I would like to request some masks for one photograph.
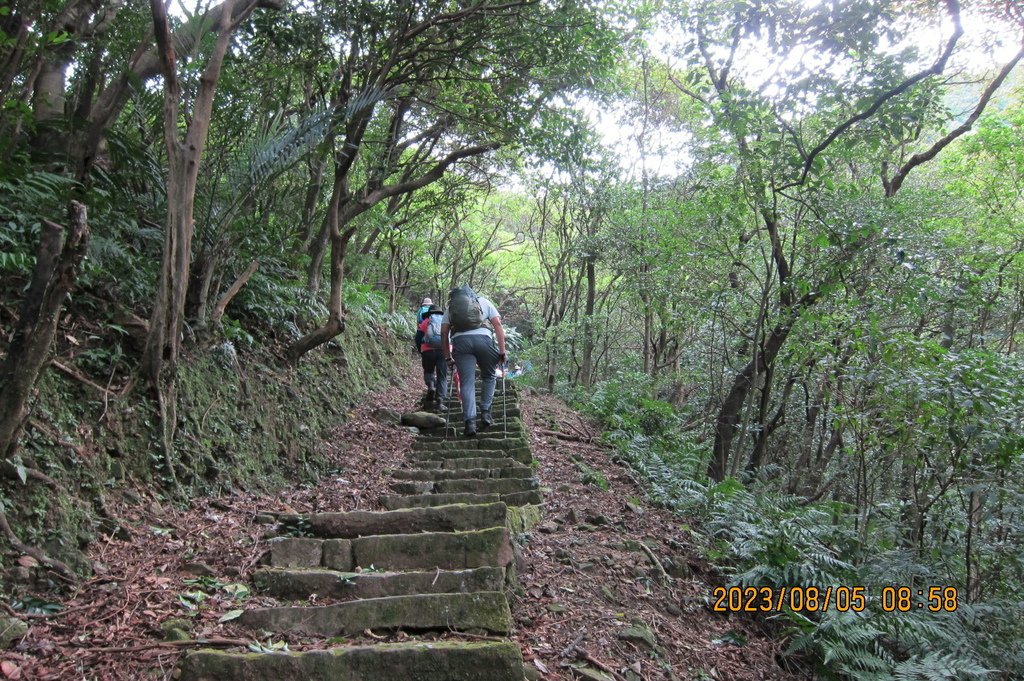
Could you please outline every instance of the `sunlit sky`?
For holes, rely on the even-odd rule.
[[[646,146],[642,154],[638,141],[641,129],[636,114],[623,106],[606,108],[585,97],[578,104],[608,148],[618,156],[625,172],[638,177],[646,170],[650,176],[670,177],[679,175],[689,163],[685,152],[690,135],[666,127],[648,126],[645,136]],[[979,74],[1001,67],[1019,48],[1020,38],[978,13],[964,7],[961,17],[964,34],[946,73],[962,70],[972,74]],[[777,80],[822,67],[821,56],[804,48],[791,52],[781,63],[764,58],[768,51],[749,41],[738,55],[733,73],[770,98],[782,94]],[[932,62],[951,34],[952,27],[948,17],[944,15],[944,21],[914,31],[913,45],[917,47],[923,64]],[[662,27],[649,36],[648,41],[656,58],[670,65],[678,65],[681,59],[673,55],[678,39],[677,31]],[[178,0],[170,6],[170,13],[179,17],[196,12],[195,2]],[[822,0],[804,0],[807,7],[819,5]],[[906,46],[895,45],[890,48],[895,52]]]
[[[675,177],[689,163],[684,151],[689,135],[663,127],[647,130],[647,152],[642,155],[638,143],[640,128],[636,114],[620,107],[610,109],[601,107],[592,100],[583,100],[581,107],[606,145],[616,151],[626,172],[639,177],[645,168],[650,176]],[[945,73],[961,71],[974,75],[983,74],[997,69],[1010,60],[1020,47],[1021,38],[983,16],[964,9],[961,18],[964,34]],[[825,66],[821,56],[805,48],[794,50],[779,63],[765,57],[769,52],[751,42],[738,55],[733,73],[770,98],[783,94],[778,80],[790,75],[809,72]],[[952,22],[944,14],[944,21],[914,31],[911,45],[917,48],[922,67],[933,62],[952,33]],[[680,60],[674,53],[678,38],[671,30],[661,29],[650,36],[649,43],[656,57],[670,65],[678,65]],[[909,45],[894,45],[889,48],[895,53]],[[808,0],[807,6],[819,5],[819,0]]]

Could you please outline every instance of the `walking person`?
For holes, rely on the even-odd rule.
[[[426,316],[433,305],[432,299],[429,297],[425,297],[422,301],[420,306],[417,312],[417,324],[423,321]]]
[[[475,393],[476,369],[479,365],[482,380],[479,418],[481,431],[495,424],[491,411],[495,387],[496,367],[506,361],[506,340],[499,313],[491,301],[477,294],[467,286],[452,290],[449,296],[448,307],[441,320],[442,347],[445,360],[455,364],[461,381],[460,393],[465,424],[464,436],[473,438],[477,433],[477,406]],[[487,325],[488,321],[493,329],[494,339]]]
[[[417,325],[417,331],[414,335],[413,350],[415,352],[420,352],[423,341],[422,331],[420,331],[419,326],[426,317],[429,310],[433,304],[431,297],[424,297],[417,311],[416,323]]]
[[[425,384],[427,389],[426,402],[429,406],[432,402],[438,411],[446,411],[448,408],[444,401],[447,391],[447,363],[442,348],[442,324],[443,310],[435,305],[431,304],[426,311],[423,319],[418,326],[418,336],[422,341],[419,348]]]

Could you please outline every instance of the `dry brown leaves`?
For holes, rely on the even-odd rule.
[[[587,444],[598,432],[559,402],[545,397],[523,396],[525,420],[535,434],[555,424],[580,442],[533,435],[542,486],[549,487],[543,528],[530,531],[523,548],[522,591],[513,601],[517,639],[528,662],[546,679],[574,678],[569,665],[584,663],[615,678],[636,678],[791,679],[773,662],[779,644],[764,635],[755,621],[712,614],[705,606],[714,574],[691,550],[685,520],[638,502],[643,495],[626,470],[611,463],[598,444]],[[373,415],[377,409],[412,410],[423,392],[418,366],[413,366],[405,384],[370,395],[335,430],[326,446],[334,470],[317,483],[271,494],[252,492],[195,501],[183,511],[158,502],[139,489],[108,505],[128,533],[122,540],[105,536],[90,548],[96,574],[70,594],[34,592],[35,599],[57,602],[65,609],[53,616],[22,617],[31,625],[28,634],[11,649],[0,653],[0,678],[44,681],[62,679],[109,681],[171,679],[177,659],[193,642],[165,642],[161,624],[180,619],[189,636],[226,647],[251,640],[251,635],[220,618],[244,605],[250,575],[264,551],[266,526],[256,522],[258,513],[377,510],[379,495],[387,491],[390,471],[403,465],[413,436],[400,427],[384,423]],[[656,635],[656,650],[617,635],[634,623],[642,623]],[[609,492],[584,483],[574,458],[599,471],[611,483]],[[649,556],[667,564],[673,573],[687,575],[666,581]],[[292,650],[323,646],[324,642],[288,638]],[[403,631],[384,637],[368,631],[361,640],[407,640]],[[482,638],[449,633],[430,638]],[[746,638],[744,646],[724,642],[731,639]]]
[[[759,623],[748,618],[715,614],[706,605],[717,578],[710,566],[693,550],[691,532],[693,521],[643,503],[644,494],[628,470],[609,461],[608,452],[595,442],[600,431],[556,400],[546,396],[524,395],[521,401],[542,483],[547,489],[544,522],[528,536],[524,548],[525,566],[519,580],[526,593],[512,606],[520,626],[516,636],[528,660],[548,679],[574,678],[570,665],[585,664],[617,679],[717,679],[741,681],[759,679],[796,679],[774,662],[781,644],[766,635]],[[632,637],[622,638],[622,633],[639,627],[649,629],[655,636],[655,649]],[[576,462],[600,472],[609,485],[607,492],[583,481],[585,469]],[[580,441],[537,435],[555,425],[561,431],[578,437]]]
[[[387,487],[386,471],[400,464],[414,435],[372,417],[377,408],[409,410],[420,394],[404,386],[390,388],[368,396],[334,431],[332,441],[325,443],[333,472],[316,483],[271,493],[238,493],[214,499],[196,499],[184,510],[156,501],[143,490],[131,490],[107,504],[111,514],[120,519],[126,538],[116,539],[105,535],[88,550],[96,574],[70,594],[35,590],[27,595],[41,602],[59,603],[63,610],[52,616],[28,616],[15,612],[31,625],[28,634],[10,650],[0,652],[0,679],[130,681],[141,679],[170,679],[179,656],[193,644],[165,642],[160,625],[174,619],[183,620],[188,635],[226,645],[252,636],[219,619],[227,613],[243,606],[245,593],[235,585],[249,586],[249,575],[264,552],[267,526],[257,523],[256,515],[265,512],[304,512],[377,508],[377,498]]]

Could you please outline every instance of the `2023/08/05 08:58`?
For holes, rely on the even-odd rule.
[[[784,587],[724,586],[715,587],[712,593],[713,603],[712,610],[716,612],[776,612],[786,609],[798,612],[819,612],[831,608],[841,611],[861,611],[866,610],[870,596],[868,587],[833,585],[828,587],[805,586]],[[882,610],[888,612],[904,612],[923,610],[935,613],[957,611],[960,595],[955,587],[934,585],[923,588],[890,585],[879,588],[877,598]]]

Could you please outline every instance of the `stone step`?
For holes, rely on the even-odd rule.
[[[486,447],[474,446],[474,439],[464,439],[456,442],[464,447],[447,447],[419,448],[409,452],[408,459],[414,462],[447,458],[471,458],[485,456],[498,456],[518,459],[532,452],[530,447],[522,445],[515,447],[510,447],[499,449],[487,449]],[[500,439],[493,442],[501,442]]]
[[[492,401],[492,410],[496,409],[500,409],[505,406],[510,407],[519,407],[519,398],[514,395],[502,395],[499,391],[495,391]],[[443,397],[444,401],[450,404],[461,404],[460,394],[453,391],[452,393]],[[478,390],[475,394],[475,399],[478,410],[482,403],[482,393]]]
[[[422,507],[439,505],[447,503],[486,503],[499,500],[510,506],[535,505],[543,503],[543,497],[539,490],[504,494],[476,494],[462,493],[407,495],[383,495],[380,500],[383,506],[390,509]]]
[[[455,479],[487,479],[510,478],[528,478],[534,476],[533,468],[517,463],[515,466],[448,469],[441,468],[421,469],[401,469],[393,471],[392,476],[395,480],[417,481],[435,481]]]
[[[521,438],[525,436],[526,431],[518,421],[510,422],[506,425],[502,423],[501,419],[496,417],[493,425],[485,428],[480,420],[476,418],[477,434],[478,437],[484,434],[498,434],[509,437],[517,437]],[[449,419],[447,432],[451,438],[451,433],[455,432],[455,437],[462,438],[465,425],[465,421],[460,417],[462,416],[457,414],[458,418]],[[439,435],[443,436],[446,432],[444,428],[428,431],[432,435]]]
[[[270,567],[285,568],[324,568],[344,572],[351,571],[353,566],[351,539],[329,539],[302,537],[275,537],[267,541],[270,550],[267,563]]]
[[[480,433],[474,438],[432,436],[420,436],[412,443],[412,451],[434,450],[441,449],[464,449],[469,448],[495,450],[513,449],[530,446],[525,437],[506,437],[503,433],[488,430]]]
[[[510,642],[441,642],[432,643],[390,644],[268,654],[242,653],[202,650],[189,653],[182,662],[180,681],[309,681],[314,679],[352,681],[523,681],[524,675],[522,655],[517,645]]]
[[[520,409],[517,398],[511,397],[506,401],[501,396],[496,394],[492,401],[491,408],[492,413],[500,413],[504,410]],[[461,408],[462,403],[456,394],[451,397],[441,400],[450,407]],[[482,411],[482,397],[478,392],[476,398],[476,406],[478,411]]]
[[[522,422],[518,414],[514,415],[510,413],[505,416],[500,409],[497,411],[492,411],[492,417],[499,428],[503,424],[507,423],[509,429],[516,427],[522,429]],[[447,414],[448,425],[461,427],[464,423],[463,413],[459,405],[449,405],[449,410]],[[480,424],[480,412],[478,411],[476,418],[478,425]]]
[[[527,447],[518,447],[520,448],[497,450],[484,450],[476,448],[458,449],[421,450],[410,453],[410,460],[415,463],[426,461],[467,458],[472,459],[479,458],[481,453],[487,451],[501,452],[503,456],[514,459],[521,464],[530,464],[533,460],[532,450]]]
[[[479,504],[500,502],[500,495],[496,494],[479,495],[475,494],[429,494],[409,496],[397,494],[393,495],[382,495],[380,499],[381,505],[388,509],[398,509],[432,507],[450,504]]]
[[[278,516],[279,529],[285,532],[300,532],[304,535],[325,538],[350,538],[373,535],[466,530],[502,526],[507,511],[501,503],[480,505],[458,504],[438,507],[379,512],[365,511],[287,515]]]
[[[539,489],[509,493],[500,495],[500,499],[509,506],[539,505],[543,503],[543,495]]]
[[[477,435],[467,438],[464,434],[464,422],[460,420],[450,422],[448,428],[441,428],[422,432],[420,436],[421,444],[417,447],[418,442],[413,442],[413,450],[419,449],[434,442],[507,440],[516,439],[522,441],[526,440],[526,431],[517,425],[505,429],[499,426],[481,430],[478,425]],[[430,435],[422,435],[428,431]]]
[[[481,468],[485,469],[508,468],[524,468],[522,463],[510,457],[472,457],[474,458],[427,460],[419,460],[413,463],[420,469],[437,470],[452,470]]]
[[[523,681],[522,654],[516,644],[508,642],[460,642],[438,641],[431,643],[396,643],[267,654],[213,650],[198,650],[187,654],[182,661],[180,681],[309,681],[313,679],[334,679],[338,681],[370,681],[376,679],[406,679],[418,681]]]
[[[513,388],[511,383],[506,381],[507,390],[503,392],[501,377],[498,377],[495,384],[494,394],[495,398],[503,396],[506,394],[512,399],[517,399],[518,392]],[[474,394],[480,395],[482,391],[482,382],[478,379],[475,384]],[[449,390],[457,392],[451,382],[449,382]]]
[[[491,412],[493,416],[522,417],[522,411],[518,403],[514,400],[507,402],[502,401],[500,397],[496,397],[491,406]],[[450,410],[457,414],[462,414],[462,402],[458,399],[454,397],[453,398],[442,401]],[[478,415],[482,410],[482,401],[478,394],[476,401],[476,409]]]
[[[502,526],[488,529],[462,532],[440,533],[423,533],[411,535],[383,535],[352,540],[353,544],[354,563],[363,568],[373,567],[386,570],[458,569],[507,566],[513,560],[513,552],[508,531],[503,522]]]
[[[506,520],[503,516],[499,525],[489,529],[449,532],[426,532],[415,534],[378,535],[351,539],[328,539],[281,537],[270,540],[269,566],[280,568],[325,568],[341,572],[351,572],[356,567],[390,570],[433,569],[459,569],[506,565],[512,560],[512,550],[505,524]]]
[[[466,594],[419,594],[367,599],[314,607],[280,607],[248,609],[237,620],[240,625],[259,631],[327,637],[352,635],[367,630],[482,630],[501,635],[510,633],[512,621],[508,601],[503,592],[478,592]]]
[[[504,587],[505,567],[483,567],[474,569],[449,571],[389,572],[385,573],[369,572],[356,573],[314,569],[293,570],[289,569],[265,568],[254,571],[253,579],[260,592],[279,599],[304,599],[315,593],[320,597],[342,600],[377,598],[393,596],[432,593],[469,593],[481,591],[500,591]]]
[[[527,491],[539,487],[535,478],[488,478],[486,479],[455,479],[432,481],[401,481],[392,483],[391,488],[397,493],[403,494],[450,493],[462,493],[485,494],[495,493],[504,494]]]
[[[503,392],[500,377],[495,384],[494,397],[496,399],[507,396],[510,399],[518,399],[518,392],[512,389]],[[475,385],[474,393],[478,398],[482,393],[482,386],[480,381],[478,380]],[[458,393],[453,384],[449,381],[448,388],[453,394],[453,395]],[[510,388],[512,384],[507,384]]]
[[[511,403],[506,407],[496,400],[492,405],[491,414],[496,420],[503,419],[521,418],[521,411],[518,406]],[[456,416],[461,417],[461,403],[456,400],[451,400],[446,403],[452,413],[452,417]],[[478,402],[477,411],[478,417],[481,410]]]

